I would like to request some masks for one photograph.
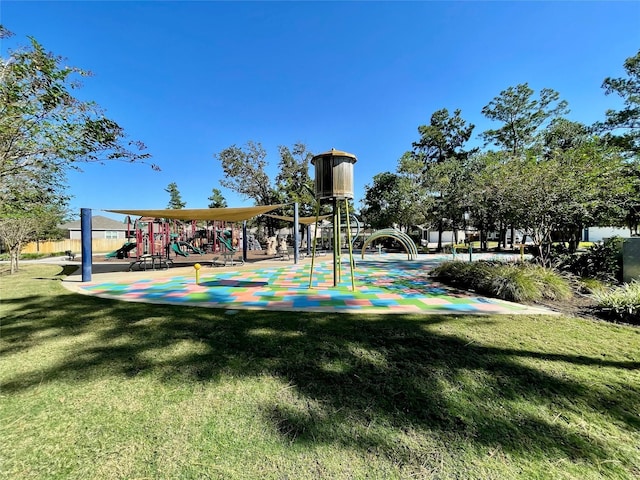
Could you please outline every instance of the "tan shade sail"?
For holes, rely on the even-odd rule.
[[[300,224],[309,225],[315,223],[317,217],[299,217],[298,221]],[[266,216],[285,221],[292,222],[294,221],[294,217],[276,215],[268,214],[264,215]],[[322,220],[331,216],[329,215],[322,215],[318,217],[318,220]]]
[[[164,209],[150,210],[110,209],[105,211],[116,213],[144,217],[185,220],[198,220],[211,221],[216,220],[221,221],[236,222],[243,221],[282,207],[284,204],[267,205],[248,207],[226,208],[186,209]]]

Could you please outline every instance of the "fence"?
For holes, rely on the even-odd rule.
[[[81,239],[66,239],[58,241],[50,241],[32,242],[23,247],[22,253],[36,253],[49,254],[63,252],[70,250],[78,255],[81,251]],[[92,241],[92,249],[93,253],[105,253],[113,251],[121,247],[126,240],[120,239],[94,239]]]

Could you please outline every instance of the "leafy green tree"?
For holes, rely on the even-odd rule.
[[[103,111],[94,103],[79,100],[72,95],[74,89],[79,87],[76,77],[87,77],[90,73],[75,67],[63,66],[63,59],[48,52],[32,37],[30,47],[10,52],[7,58],[2,58],[0,65],[0,178],[2,182],[20,176],[21,180],[39,183],[46,182],[43,187],[63,191],[66,187],[58,183],[63,172],[70,168],[76,168],[83,162],[102,162],[106,160],[117,160],[131,162],[142,162],[150,158],[141,142],[127,140],[122,127],[104,115]],[[1,35],[5,37],[9,34],[4,28]]]
[[[302,216],[310,216],[315,214],[314,180],[309,176],[310,162],[314,155],[301,143],[295,143],[291,149],[285,146],[279,146],[280,161],[279,164],[279,171],[276,177],[276,188],[280,192],[287,203],[297,202],[299,205],[299,214]],[[288,212],[288,214],[292,214],[292,206]]]
[[[490,152],[484,155],[482,167],[476,169],[467,185],[474,220],[481,229],[495,211],[502,215],[507,221],[516,225],[532,238],[537,248],[537,254],[543,263],[548,262],[554,232],[577,232],[585,226],[602,224],[607,220],[621,216],[632,188],[632,183],[624,173],[628,163],[617,149],[603,144],[592,137],[568,149],[551,149],[540,155],[533,149],[529,149],[526,156],[510,157],[508,162],[499,158],[506,153]],[[573,238],[575,247],[579,238]]]
[[[475,127],[473,124],[468,124],[461,116],[461,110],[456,109],[452,117],[445,107],[432,114],[429,125],[422,125],[417,128],[421,138],[413,144],[413,151],[423,162],[426,168],[429,164],[440,163],[451,158],[466,158],[469,153],[463,149],[470,138]]]
[[[250,141],[243,147],[232,145],[213,156],[220,161],[224,174],[224,178],[220,180],[221,185],[234,191],[246,198],[254,200],[256,205],[269,205],[280,199],[272,186],[268,174],[264,171],[267,165],[266,152],[260,143]]]
[[[219,189],[213,187],[212,191],[212,195],[207,198],[211,202],[208,204],[208,208],[226,208],[228,205],[226,200]]]
[[[412,160],[405,154],[399,166],[399,173],[404,174],[414,174],[420,163],[422,164],[422,204],[425,208],[425,217],[438,228],[438,250],[442,249],[442,234],[444,229],[454,227],[457,223],[460,208],[458,202],[460,196],[457,190],[456,172],[460,172],[460,167],[474,151],[464,149],[474,130],[474,125],[466,122],[461,115],[461,110],[456,109],[451,116],[447,109],[440,109],[432,114],[429,125],[422,125],[417,128],[421,139],[413,143]]]
[[[167,206],[168,209],[182,209],[186,206],[186,202],[182,201],[181,195],[175,182],[171,182],[164,191],[170,194],[170,198],[169,202]]]
[[[372,184],[365,187],[364,206],[362,210],[367,224],[376,229],[387,228],[395,226],[404,229],[409,226],[415,224],[414,217],[416,204],[412,200],[410,193],[410,183],[407,178],[392,172],[384,172],[374,176]]]
[[[268,164],[266,157],[266,152],[259,142],[250,141],[243,147],[232,145],[213,156],[221,163],[225,177],[220,180],[221,185],[238,193],[244,197],[254,200],[255,205],[270,205],[286,203],[306,194],[296,190],[306,183],[303,167],[309,159],[311,155],[303,144],[295,144],[292,152],[287,147],[280,147],[280,172],[274,185],[265,170]],[[276,229],[282,226],[281,222],[270,217],[258,217],[257,222],[265,226],[267,231],[267,235],[273,235]]]
[[[568,112],[568,102],[559,99],[559,93],[551,89],[545,88],[541,89],[538,98],[534,98],[534,90],[525,83],[513,87],[509,87],[492,100],[482,110],[482,114],[490,120],[499,122],[503,125],[499,128],[487,130],[480,136],[489,144],[499,147],[514,156],[523,154],[525,149],[533,145],[541,128],[545,126],[547,122]]]
[[[39,228],[34,232],[30,225],[50,223],[51,214],[64,212],[68,201],[66,172],[70,169],[78,169],[82,163],[112,161],[139,162],[145,163],[150,157],[141,142],[128,140],[122,127],[110,118],[93,102],[82,101],[74,96],[74,90],[80,87],[78,79],[90,76],[87,71],[65,65],[62,58],[49,53],[35,39],[31,38],[29,46],[10,51],[0,61],[0,218],[6,219],[4,230],[14,228],[12,244],[18,245],[43,231]],[[13,265],[17,269],[19,250],[10,249]],[[7,38],[12,34],[0,25],[0,38]]]
[[[606,95],[615,94],[622,98],[624,102],[624,107],[618,111],[610,109],[606,113],[606,121],[596,124],[596,129],[601,132],[605,132],[605,138],[611,143],[619,147],[624,151],[634,155],[640,154],[640,49],[634,56],[627,58],[623,65],[628,78],[615,78],[607,77],[602,84]]]

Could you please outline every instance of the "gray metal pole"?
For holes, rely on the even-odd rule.
[[[243,260],[246,261],[247,259],[248,242],[247,231],[247,222],[248,221],[244,220],[242,226],[243,237],[242,246],[242,250]]]
[[[299,237],[299,206],[296,201],[294,204],[294,264],[297,264],[298,262],[300,244]]]

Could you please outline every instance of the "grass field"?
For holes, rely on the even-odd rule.
[[[18,275],[1,277],[0,396],[0,477],[10,479],[350,479],[439,478],[633,479],[640,476],[640,329],[559,316],[351,315],[217,310],[112,301],[68,292],[59,284],[64,275],[61,267],[23,264]]]

